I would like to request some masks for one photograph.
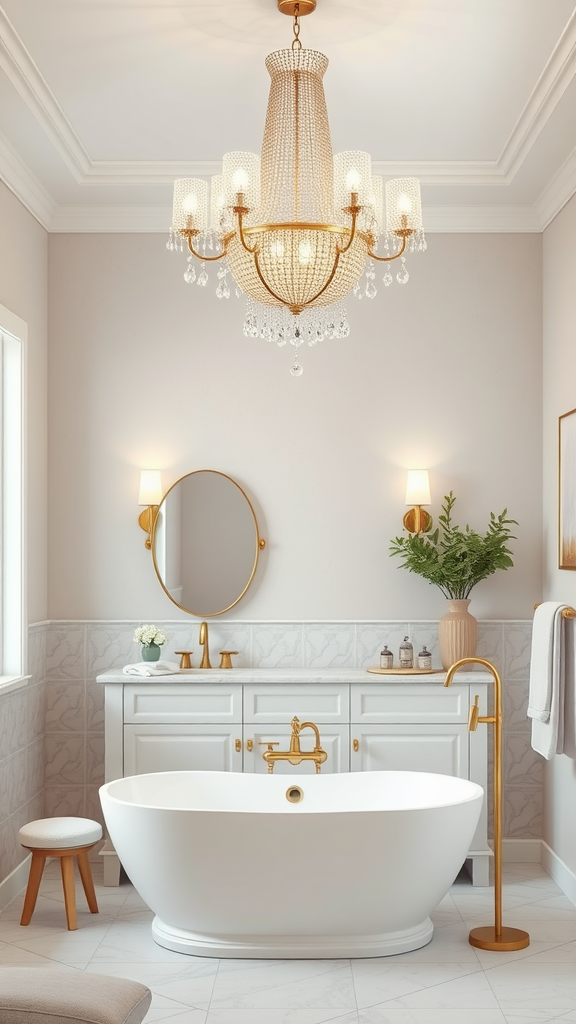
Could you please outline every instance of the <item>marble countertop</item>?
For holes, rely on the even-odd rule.
[[[226,670],[193,668],[180,671],[176,674],[147,676],[125,674],[120,669],[111,669],[97,676],[97,682],[104,684],[114,684],[139,683],[153,684],[159,682],[164,684],[193,682],[218,684],[231,683],[251,684],[256,683],[270,684],[303,683],[309,684],[350,683],[400,684],[413,685],[443,684],[445,676],[444,669],[432,674],[398,675],[393,674],[387,675],[373,674],[364,669],[337,668],[339,669],[290,668],[236,668]],[[458,671],[454,684],[468,684],[472,682],[489,682],[492,678],[491,674],[482,668],[468,671]]]

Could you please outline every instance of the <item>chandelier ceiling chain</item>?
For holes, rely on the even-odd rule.
[[[174,185],[173,217],[168,249],[189,250],[185,280],[203,286],[208,282],[204,263],[221,261],[216,296],[229,298],[228,272],[235,281],[237,295],[243,294],[249,299],[243,333],[299,348],[306,340],[311,346],[324,337],[348,337],[349,331],[343,300],[348,293],[373,299],[376,294],[374,261],[388,264],[400,259],[399,284],[408,280],[404,253],[425,250],[419,182],[414,178],[384,180],[372,174],[370,154],[351,150],[333,156],[322,79],[329,63],[325,55],[302,47],[300,17],[314,11],[317,0],[276,0],[280,12],[293,16],[293,37],[290,49],[274,51],[265,59],[271,82],[261,155],[236,151],[224,155],[222,173],[211,178],[210,221],[208,217],[208,187],[205,179],[179,178]],[[296,359],[290,371],[297,377],[303,372]],[[197,279],[192,260],[201,260],[201,272]],[[388,268],[382,280],[387,287],[393,280]],[[363,294],[359,283],[364,271],[367,280]],[[376,250],[383,239],[383,255]]]

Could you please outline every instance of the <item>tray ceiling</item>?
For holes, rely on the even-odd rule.
[[[269,80],[263,61],[268,52],[290,44],[291,21],[277,13],[275,0],[62,0],[4,0],[0,10],[0,176],[50,231],[164,231],[170,222],[171,184],[175,176],[215,174],[227,149],[260,149]],[[316,14],[301,21],[303,44],[324,51],[330,59],[325,85],[334,149],[367,149],[376,169],[385,176],[415,174],[422,179],[425,226],[428,230],[535,231],[543,229],[576,189],[576,8],[571,0],[356,0],[319,0]]]

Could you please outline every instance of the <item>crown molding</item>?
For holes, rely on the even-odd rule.
[[[423,218],[426,233],[532,233],[542,231],[536,209],[531,206],[495,206],[491,207],[455,206],[423,206]]]
[[[60,157],[71,172],[78,183],[82,183],[90,168],[91,162],[85,150],[34,61],[4,11],[0,6],[0,66],[18,93],[24,101],[47,136]]]
[[[542,230],[546,228],[570,199],[576,191],[576,148],[574,148],[552,179],[543,191],[535,204]]]
[[[0,178],[28,210],[46,230],[50,230],[56,204],[52,197],[19,157],[4,137],[0,134]]]
[[[498,161],[499,170],[506,183],[510,183],[517,174],[548,120],[576,74],[576,9],[568,21],[527,102],[503,149]]]
[[[171,207],[110,207],[88,206],[74,207],[68,206],[55,208],[50,225],[50,232],[55,233],[162,233],[168,237],[171,220]]]
[[[0,65],[42,128],[77,183],[81,185],[170,184],[176,176],[208,176],[221,172],[220,161],[92,161],[11,22],[0,6]],[[536,141],[549,117],[576,73],[576,10],[568,21],[498,159],[494,161],[453,161],[373,162],[376,173],[392,176],[411,174],[418,177],[426,184],[449,185],[506,185],[511,183]]]

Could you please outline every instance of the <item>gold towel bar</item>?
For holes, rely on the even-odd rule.
[[[563,617],[569,619],[576,619],[576,610],[571,607],[567,607],[563,609],[562,614]],[[534,605],[534,611],[539,607],[539,603]]]

